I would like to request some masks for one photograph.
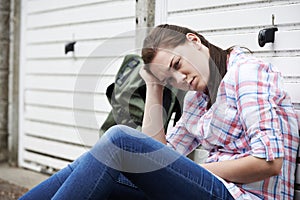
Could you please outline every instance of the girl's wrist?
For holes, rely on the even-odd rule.
[[[147,83],[146,86],[147,90],[156,91],[158,92],[163,91],[164,87],[162,84],[158,83]]]

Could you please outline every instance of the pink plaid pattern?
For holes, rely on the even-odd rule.
[[[219,179],[224,183],[235,199],[293,199],[294,191],[294,182],[297,151],[299,140],[297,117],[295,113],[289,95],[283,90],[283,81],[279,72],[270,63],[265,63],[250,55],[246,54],[239,48],[235,48],[230,55],[227,67],[228,71],[221,82],[219,87],[217,99],[213,105],[208,111],[206,108],[208,98],[203,92],[188,92],[185,99],[183,115],[174,128],[167,135],[168,145],[182,154],[186,155],[200,145],[211,153],[206,162],[213,162],[236,159],[250,155],[271,161],[279,157],[283,157],[284,159],[282,170],[280,175],[271,177],[262,181],[249,184],[236,184]]]

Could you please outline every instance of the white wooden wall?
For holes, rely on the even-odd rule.
[[[20,119],[19,162],[21,166],[36,170],[48,171],[60,169],[91,147],[98,140],[98,130],[111,108],[105,96],[106,87],[112,82],[122,60],[122,55],[133,52],[135,45],[134,41],[135,19],[135,0],[22,0],[21,54],[21,93],[20,106],[21,110]],[[74,55],[64,53],[64,45],[71,40],[77,41]],[[77,85],[80,79],[82,85]],[[82,120],[75,120],[76,116]]]
[[[163,23],[182,25],[198,31],[204,35],[209,41],[223,48],[227,48],[233,45],[239,45],[247,47],[254,52],[255,55],[273,63],[283,74],[285,81],[285,86],[291,97],[300,118],[300,0],[209,0],[205,1],[185,0],[157,0],[156,13],[156,24]],[[275,44],[269,43],[262,48],[258,45],[258,31],[272,25],[272,13],[275,17],[274,23],[279,28],[275,35]],[[298,169],[296,179],[296,195],[295,199],[300,199],[300,164],[298,164]]]

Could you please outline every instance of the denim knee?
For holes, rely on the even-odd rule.
[[[126,137],[127,134],[125,133],[129,132],[130,129],[133,129],[129,127],[124,125],[115,125],[111,127],[105,132],[105,136],[109,138],[112,141],[116,142],[124,137]]]
[[[115,125],[108,129],[105,134],[113,140],[117,140],[121,138],[128,137],[128,136],[138,138],[145,138],[149,137],[147,136],[141,132],[137,130],[127,126],[123,125]]]
[[[125,146],[130,143],[130,144],[142,142],[142,139],[146,139],[150,137],[137,130],[127,126],[123,125],[115,125],[107,130],[103,137],[105,137],[106,142],[112,143],[120,148],[126,148]],[[123,142],[126,141],[126,143]]]
[[[128,146],[134,146],[134,141],[132,141],[136,139],[139,140],[135,137],[143,137],[145,136],[141,136],[141,133],[129,127],[122,125],[116,125],[107,130],[106,132],[98,141],[92,148],[89,152],[90,153],[97,159],[106,165],[109,164],[111,165],[111,162],[114,162],[114,165],[119,165],[119,163],[115,163],[121,161],[120,157],[123,152],[129,149],[125,147]]]

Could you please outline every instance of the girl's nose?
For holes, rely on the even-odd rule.
[[[187,81],[186,80],[187,76],[184,74],[177,71],[177,72],[174,73],[173,77],[177,84],[183,83]]]

